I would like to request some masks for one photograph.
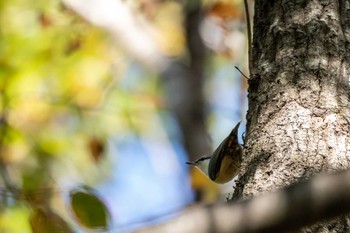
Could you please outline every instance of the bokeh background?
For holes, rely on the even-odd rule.
[[[248,76],[246,27],[243,0],[172,1],[168,0],[73,0],[57,1],[1,0],[0,5],[0,228],[0,233],[84,232],[101,228],[107,232],[127,231],[163,221],[176,215],[185,207],[195,202],[225,201],[226,194],[233,191],[234,181],[224,186],[217,186],[198,171],[187,167],[186,162],[212,152],[229,133],[238,122],[242,121],[240,135],[244,132],[245,113],[247,108],[246,80],[233,66],[238,67]],[[106,219],[86,218],[78,213],[96,210]]]

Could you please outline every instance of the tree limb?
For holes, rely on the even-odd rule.
[[[301,182],[275,192],[262,195],[253,199],[233,204],[217,204],[209,207],[195,206],[187,209],[177,218],[166,223],[145,229],[138,230],[137,233],[160,232],[174,233],[205,232],[210,232],[253,233],[274,232],[279,233],[298,229],[301,227],[315,223],[322,220],[350,212],[350,170],[349,170],[330,175],[321,175],[309,180],[305,182]]]

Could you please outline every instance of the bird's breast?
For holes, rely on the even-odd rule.
[[[214,181],[221,184],[229,182],[231,180],[237,175],[239,166],[238,161],[236,161],[230,156],[225,156],[222,161],[220,169]]]

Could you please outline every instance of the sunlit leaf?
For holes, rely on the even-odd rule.
[[[19,233],[28,232],[30,231],[30,227],[28,222],[29,212],[28,214],[28,209],[23,206],[17,206],[14,208],[5,208],[7,209],[1,211],[0,216],[0,232],[13,233]]]
[[[29,146],[21,132],[9,126],[6,127],[2,126],[4,127],[0,127],[0,134],[5,135],[2,139],[3,140],[2,151],[2,157],[3,161],[7,164],[20,162],[28,156],[29,148]]]
[[[111,219],[110,218],[110,214],[106,206],[103,201],[99,198],[91,188],[85,186],[80,188],[72,190],[70,193],[70,199],[71,209],[77,222],[81,225],[91,230],[106,230],[109,228]]]

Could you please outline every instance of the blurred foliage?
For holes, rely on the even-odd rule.
[[[103,117],[104,99],[108,93],[106,89],[114,82],[111,75],[112,63],[115,56],[106,36],[98,30],[83,22],[56,1],[38,1],[34,3],[30,1],[20,0],[16,1],[1,1],[0,36],[0,59],[1,123],[1,160],[8,165],[19,165],[23,176],[18,176],[20,182],[23,177],[23,185],[29,182],[37,167],[42,170],[44,166],[49,166],[50,160],[60,156],[71,156],[75,157],[84,156],[88,153],[87,143],[94,137],[106,138],[111,131],[111,126],[90,127],[95,122],[100,122]],[[94,114],[89,111],[102,108],[101,114]]]
[[[58,1],[1,0],[0,5],[0,170],[3,171],[0,180],[1,189],[6,188],[10,192],[4,192],[12,197],[0,197],[0,232],[7,233],[26,232],[31,230],[35,233],[48,232],[73,232],[67,222],[51,208],[51,199],[57,188],[59,193],[67,192],[56,187],[61,179],[64,182],[68,180],[96,183],[110,172],[108,165],[103,163],[107,139],[113,134],[124,133],[126,128],[138,131],[153,131],[153,126],[148,119],[163,105],[154,75],[144,71],[142,79],[137,80],[138,86],[129,89],[128,85],[119,80],[127,71],[128,62],[124,51],[114,45],[108,35],[87,23]],[[183,28],[182,4],[175,1],[140,0],[134,2],[137,10],[145,16],[161,32],[160,37],[156,39],[163,53],[168,56],[181,56],[186,52]],[[88,202],[105,217],[99,224],[105,227],[109,224],[107,219],[108,211],[104,204],[95,193],[78,191],[70,195],[73,211],[81,225],[93,229],[96,224],[88,219],[92,216],[83,216],[79,214]],[[216,1],[203,1],[208,5],[212,4]]]
[[[51,210],[46,208],[47,209],[33,209],[31,214],[30,217],[30,222],[31,228],[33,233],[49,233],[47,232],[54,233],[74,233],[73,229],[68,225],[64,219],[57,214]]]
[[[5,233],[18,233],[29,232],[30,230],[30,225],[28,221],[29,213],[28,209],[25,206],[19,205],[15,207],[13,207],[7,208],[2,210],[0,216],[0,232]]]
[[[0,150],[0,169],[9,174],[3,176],[0,185],[12,191],[13,200],[3,203],[5,208],[0,209],[0,232],[22,232],[31,226],[32,232],[73,232],[63,218],[50,209],[51,192],[60,179],[70,179],[71,175],[88,173],[91,178],[88,182],[95,182],[102,177],[93,178],[91,172],[103,157],[106,138],[120,127],[116,112],[109,112],[117,102],[121,101],[114,92],[115,78],[112,74],[117,74],[123,70],[123,64],[114,64],[120,53],[112,45],[107,35],[100,30],[89,25],[56,0],[50,1],[5,0],[0,3]],[[72,164],[62,173],[63,160],[69,160]],[[29,216],[28,212],[18,206],[25,201],[31,210]],[[80,180],[87,181],[85,176]],[[99,171],[92,174],[97,175]]]

